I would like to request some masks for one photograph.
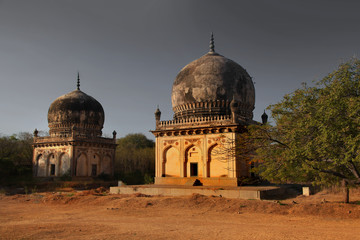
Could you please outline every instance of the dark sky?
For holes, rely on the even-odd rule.
[[[295,1],[289,0],[275,1],[177,0],[133,0],[129,1],[53,0],[2,0],[0,4],[0,133],[7,135],[24,131],[47,130],[47,112],[50,105],[56,98],[75,89],[77,70],[81,78],[81,90],[97,99],[105,109],[105,123],[103,133],[109,137],[115,128],[120,137],[130,133],[141,132],[152,138],[148,131],[154,128],[154,111],[159,103],[163,121],[172,118],[171,97],[172,84],[177,74],[184,66],[207,52],[212,30],[215,37],[215,51],[243,66],[254,79],[256,92],[256,106],[253,119],[260,121],[260,116],[266,106],[280,101],[284,95],[300,87],[302,83],[320,79],[335,69],[342,62],[360,53],[360,1],[338,0]]]

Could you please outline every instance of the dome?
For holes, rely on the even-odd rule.
[[[178,74],[173,84],[172,91],[172,106],[175,114],[174,117],[176,119],[205,116],[218,115],[229,115],[231,112],[229,103],[233,100],[237,102],[237,114],[242,117],[248,119],[252,119],[255,102],[255,92],[254,85],[251,78],[245,69],[235,62],[215,52],[213,48],[213,41],[210,52],[185,66]]]
[[[48,112],[48,123],[50,130],[50,135],[57,135],[64,136],[70,133],[74,130],[80,133],[90,135],[101,136],[104,122],[104,111],[102,106],[97,100],[83,92],[78,89],[57,98],[50,106]]]

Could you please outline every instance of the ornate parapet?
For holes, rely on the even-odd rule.
[[[180,105],[173,107],[174,115],[174,119],[182,119],[194,117],[199,117],[223,115],[230,115],[231,113],[230,106],[230,102],[227,100],[218,100],[216,101],[210,101],[196,102],[188,103]],[[236,112],[238,115],[249,119],[253,117],[253,113],[252,112],[254,108],[251,104],[246,103],[242,102],[238,102]]]
[[[212,125],[216,124],[217,125],[225,125],[231,123],[232,121],[231,115],[215,115],[217,116],[196,117],[184,119],[179,119],[164,121],[159,121],[156,126],[156,129],[168,129],[176,127],[177,128],[187,128],[190,126]]]
[[[112,145],[115,149],[116,145],[116,139],[112,138],[97,137],[93,136],[89,136],[78,134],[74,134],[66,137],[46,136],[48,137],[34,137],[33,145],[34,147],[41,146],[57,146],[70,145],[74,145],[74,143],[85,143],[107,145]]]

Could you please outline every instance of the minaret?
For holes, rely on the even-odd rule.
[[[154,114],[155,114],[156,126],[157,127],[159,122],[160,122],[161,115],[161,111],[159,109],[159,105],[158,105],[156,110]]]
[[[114,130],[112,134],[113,134],[113,139],[116,143],[116,138],[117,132]]]

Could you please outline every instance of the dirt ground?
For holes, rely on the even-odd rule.
[[[219,197],[209,197],[198,195],[180,197],[148,196],[139,194],[129,195],[110,195],[106,189],[99,188],[95,190],[77,191],[70,189],[63,189],[56,192],[52,192],[29,194],[20,194],[8,196],[0,194],[0,239],[173,239],[259,239],[263,240],[272,239],[349,239],[353,240],[360,239],[360,191],[351,192],[351,204],[344,204],[340,202],[341,194],[321,192],[309,197],[299,196],[297,198],[280,201],[270,201],[227,199]]]

